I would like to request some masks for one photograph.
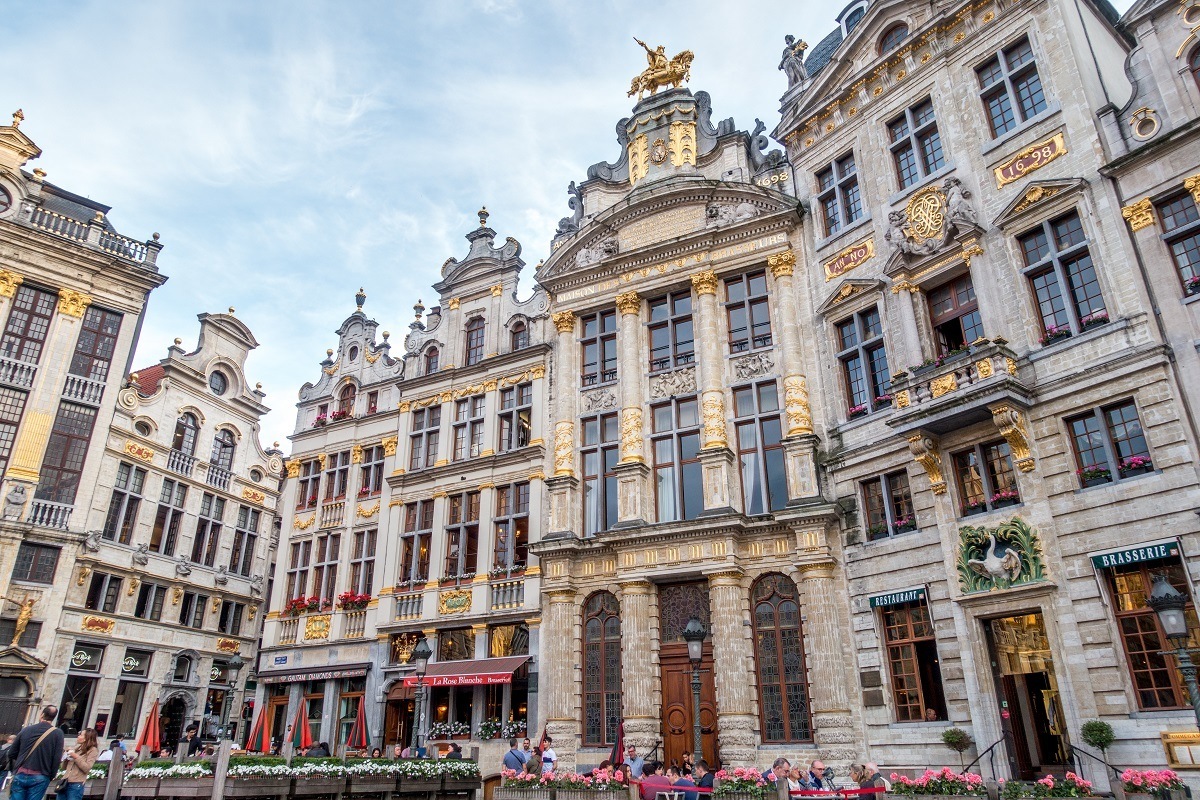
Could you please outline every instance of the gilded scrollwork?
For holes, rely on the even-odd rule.
[[[701,405],[704,448],[719,448],[728,446],[726,427],[724,393],[718,390],[704,393]]]
[[[286,461],[285,463],[288,478],[296,478],[299,476],[301,467],[301,460],[297,459]]]
[[[789,375],[783,380],[785,413],[787,420],[787,436],[813,434],[812,417],[809,402],[809,395],[805,377],[800,375]]]
[[[560,421],[555,424],[554,445],[554,476],[564,475],[568,476],[574,474],[573,465],[574,427],[573,423],[569,421]]]
[[[924,469],[930,480],[930,487],[934,494],[945,494],[947,490],[946,480],[943,476],[943,467],[937,444],[933,438],[918,433],[908,437],[910,452],[913,456],[915,461]]]
[[[1184,180],[1184,188],[1190,192],[1195,202],[1200,203],[1200,173],[1189,177]]]
[[[1010,447],[1013,458],[1018,468],[1023,472],[1029,472],[1033,470],[1035,465],[1035,460],[1031,452],[1030,439],[1023,415],[1020,410],[1006,404],[1001,404],[992,409],[993,421]]]
[[[674,121],[669,128],[669,147],[672,166],[678,167],[687,164],[696,166],[696,127],[695,122]]]
[[[790,250],[785,251],[769,256],[767,260],[768,268],[776,279],[794,274],[794,268],[796,261],[795,251]]]
[[[364,448],[359,444],[353,444],[350,453],[351,463],[359,464],[363,462]]]
[[[620,424],[621,462],[643,462],[644,458],[642,451],[643,433],[642,410],[636,407],[628,407],[621,410]]]
[[[23,278],[19,275],[11,271],[0,269],[0,296],[14,298],[18,286],[23,283]]]
[[[392,456],[396,454],[398,442],[398,436],[392,436],[390,437],[384,437],[381,442],[385,456]]]
[[[1134,203],[1124,206],[1121,210],[1122,216],[1128,223],[1132,232],[1136,232],[1144,228],[1155,225],[1152,201],[1148,196]]]
[[[305,621],[304,640],[324,640],[329,638],[331,627],[331,615],[326,614],[308,616]]]
[[[63,288],[58,291],[59,298],[57,306],[58,313],[81,318],[92,301],[90,295]]]

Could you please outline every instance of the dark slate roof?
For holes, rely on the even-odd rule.
[[[115,229],[108,220],[107,215],[112,210],[109,206],[75,194],[53,184],[49,182],[43,181],[42,186],[42,201],[41,206],[45,209],[69,218],[85,223],[93,219],[97,211],[105,213],[105,228],[115,233]]]
[[[810,78],[820,72],[828,63],[843,39],[840,26],[825,37],[814,47],[810,50],[804,62],[804,66]]]

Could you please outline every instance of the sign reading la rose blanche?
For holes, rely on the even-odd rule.
[[[421,685],[437,687],[444,686],[507,685],[512,682],[512,672],[500,674],[449,675],[431,676],[425,676]],[[404,686],[415,687],[418,679],[414,676],[404,678]]]

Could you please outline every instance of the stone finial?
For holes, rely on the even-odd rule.
[[[487,221],[490,215],[485,206],[484,206],[477,212],[480,223],[480,228],[487,227]]]
[[[280,443],[277,439],[275,442],[274,440],[273,445],[272,445],[274,449],[278,449],[280,447]]]
[[[233,306],[229,306],[231,307],[228,307],[228,312],[231,316],[235,314],[235,309]]]
[[[415,313],[416,318],[419,320],[424,312],[426,307],[424,305],[422,301],[420,299],[414,304],[413,308]]]
[[[152,234],[152,240],[156,242],[160,241],[160,234],[159,232],[155,232],[153,233]]]
[[[261,391],[262,387],[262,383],[260,382],[256,382],[255,387],[256,391]]]
[[[25,116],[22,109],[17,109],[12,116],[12,128],[19,128],[20,124],[25,118]]]
[[[182,342],[182,339],[178,337],[177,336],[174,340],[174,345],[177,346],[181,346]]]
[[[383,331],[381,335],[382,335],[382,337],[385,342],[389,339],[390,335],[390,331]]]
[[[361,286],[355,296],[356,306],[357,306],[356,311],[361,313],[367,296],[363,288]]]

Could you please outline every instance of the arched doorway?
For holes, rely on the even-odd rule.
[[[184,729],[188,715],[188,704],[182,696],[174,694],[162,707],[162,712],[161,716],[163,737],[169,746],[177,744],[183,737]]]
[[[15,677],[0,678],[0,733],[14,733],[19,731],[24,725],[28,711],[30,699],[30,687],[24,679]]]

